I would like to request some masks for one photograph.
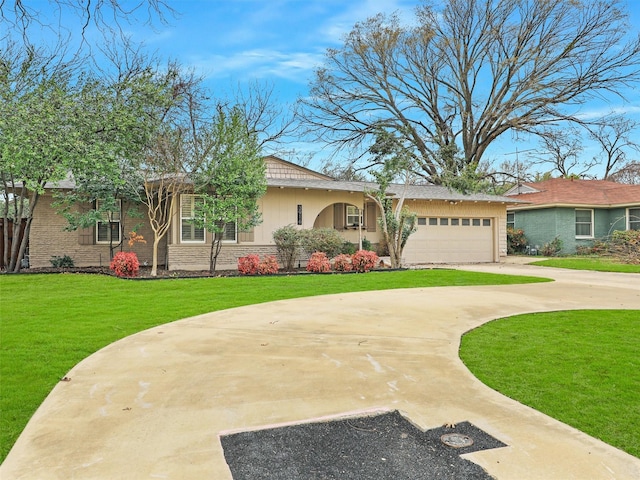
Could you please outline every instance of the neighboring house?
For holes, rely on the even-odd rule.
[[[562,253],[575,253],[577,247],[591,245],[594,240],[606,237],[616,230],[640,229],[640,185],[629,185],[600,180],[586,180],[558,178],[534,183],[523,183],[509,190],[505,195],[527,203],[511,205],[507,208],[507,225],[517,229],[522,229],[531,248],[539,248],[557,238],[561,239],[563,246]]]
[[[274,157],[265,157],[268,192],[258,201],[263,222],[248,232],[237,231],[234,224],[227,225],[218,262],[218,269],[237,269],[237,259],[250,253],[262,255],[277,253],[272,236],[274,230],[291,224],[302,229],[334,227],[347,240],[357,245],[361,236],[376,244],[383,238],[377,220],[380,215],[374,203],[366,197],[365,191],[376,189],[377,185],[371,183],[338,181],[319,173]],[[405,264],[481,262],[498,262],[506,253],[506,208],[509,198],[481,194],[464,195],[439,186],[407,186],[405,204],[418,215],[418,230],[409,239],[403,255]],[[66,220],[51,208],[52,196],[50,191],[43,196],[34,214],[30,243],[30,266],[35,267],[50,266],[51,256],[70,255],[77,266],[109,265],[109,235],[120,241],[121,231],[127,232],[135,225],[142,224],[138,231],[147,240],[148,244],[137,244],[133,247],[141,262],[151,263],[151,243],[153,236],[145,217],[130,219],[121,218],[121,212],[115,212],[112,224],[100,223],[94,228],[73,232],[65,231]],[[197,196],[183,193],[177,201],[171,228],[159,249],[159,263],[171,270],[188,269],[193,270],[208,269],[211,233],[195,227],[192,222]],[[398,198],[405,186],[392,184],[387,193]],[[56,188],[73,188],[72,182],[58,184]],[[129,205],[123,205],[122,213]]]

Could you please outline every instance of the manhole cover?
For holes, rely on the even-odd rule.
[[[446,445],[455,448],[460,448],[470,446],[473,444],[473,439],[466,435],[458,433],[452,433],[448,434],[445,434],[440,437],[441,441]]]

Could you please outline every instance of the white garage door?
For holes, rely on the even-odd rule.
[[[459,263],[494,262],[494,219],[490,218],[419,217],[417,231],[409,237],[403,253],[404,263],[408,264],[431,263]]]

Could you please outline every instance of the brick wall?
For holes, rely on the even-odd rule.
[[[95,244],[95,228],[76,231],[65,231],[68,223],[64,217],[58,214],[52,206],[53,199],[50,194],[45,194],[40,199],[34,211],[29,242],[29,258],[30,266],[34,268],[45,267],[51,267],[51,256],[62,256],[67,255],[73,259],[75,266],[108,266],[110,262],[110,249],[108,244]],[[145,262],[151,265],[152,257],[153,234],[146,217],[138,218],[124,217],[125,237],[128,231],[132,230],[134,225],[140,225],[137,233],[142,234],[147,244],[137,243],[130,249],[125,239],[123,247],[124,251],[133,251],[137,254],[141,265]],[[166,261],[166,238],[159,244],[159,264],[164,265]],[[128,204],[123,206],[123,211],[129,208]]]

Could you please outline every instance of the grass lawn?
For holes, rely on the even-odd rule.
[[[533,265],[572,269],[612,272],[635,273],[640,273],[640,265],[626,264],[609,257],[597,257],[577,256],[575,257],[563,257],[553,258],[531,263]]]
[[[23,275],[0,275],[0,461],[4,459],[31,416],[53,387],[71,368],[85,357],[118,339],[151,327],[202,313],[274,300],[335,293],[419,287],[477,285],[495,285],[547,281],[536,277],[512,276],[450,270],[410,270],[405,271],[342,275],[311,275],[190,279],[172,279],[149,281],[127,281],[108,276],[75,274]]]
[[[638,354],[640,342],[640,310],[582,310],[520,315],[490,322],[463,336],[460,352],[461,358],[475,376],[493,389],[640,458],[640,358]]]

